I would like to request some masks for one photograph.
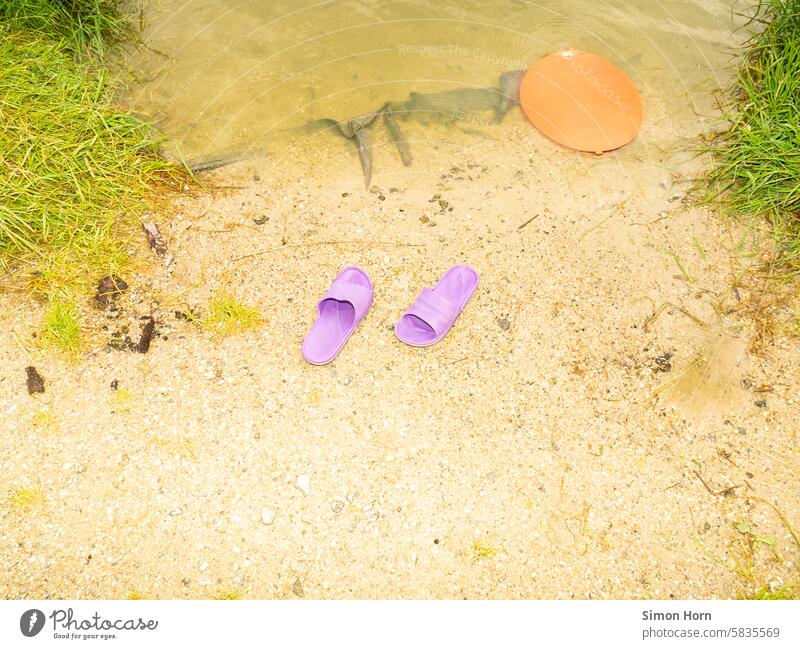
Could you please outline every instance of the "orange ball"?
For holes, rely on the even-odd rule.
[[[630,80],[619,68],[595,54],[569,49],[548,55],[533,65],[524,76],[520,88],[520,104],[526,116],[545,136],[562,145],[576,150],[597,153],[614,150],[632,141],[640,130],[643,118],[643,110],[640,96]]]

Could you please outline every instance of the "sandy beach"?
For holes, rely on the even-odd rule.
[[[625,149],[600,157],[563,150],[539,135],[515,112],[498,125],[458,130],[433,124],[412,129],[413,166],[404,168],[387,141],[375,140],[376,173],[371,191],[364,189],[354,147],[333,138],[203,175],[210,192],[190,192],[169,211],[155,215],[174,260],[168,267],[141,240],[119,309],[110,314],[88,301],[82,305],[92,334],[88,352],[75,361],[40,349],[36,336],[43,309],[32,298],[1,296],[0,357],[0,595],[5,598],[734,598],[799,581],[800,550],[786,523],[800,528],[797,381],[800,374],[797,340],[756,326],[749,313],[764,296],[755,276],[744,274],[768,248],[767,237],[687,201],[687,180],[697,171],[683,144],[710,126],[686,109],[678,114],[649,112],[640,139]],[[376,288],[374,305],[336,361],[322,368],[304,363],[299,347],[316,314],[316,303],[343,265],[364,267]],[[468,263],[480,272],[481,284],[449,335],[433,348],[413,349],[394,338],[393,324],[420,291],[455,263]],[[203,310],[222,289],[259,311],[263,320],[252,331],[217,337],[179,315]],[[126,324],[132,338],[152,313],[157,331],[147,354],[109,349],[108,342]],[[33,364],[45,380],[45,393],[28,395],[24,373]]]

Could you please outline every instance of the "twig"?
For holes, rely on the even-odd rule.
[[[659,306],[652,315],[646,318],[643,325],[643,331],[647,333],[649,327],[665,309],[672,308],[680,312],[691,320],[702,329],[706,330],[710,329],[709,325],[686,309],[669,301],[665,301]]]
[[[694,471],[695,476],[696,475],[708,492],[710,494],[714,496],[724,495],[735,492],[735,490],[744,486],[742,484],[730,486],[721,490],[717,491],[713,491],[706,482],[698,471]]]
[[[539,216],[539,214],[537,214],[532,217],[520,225],[517,229],[518,231],[523,229]]]

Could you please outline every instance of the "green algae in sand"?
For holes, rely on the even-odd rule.
[[[133,393],[126,389],[122,388],[114,390],[110,399],[110,406],[113,412],[119,414],[126,414],[130,412],[131,408],[131,402],[133,398]]]
[[[43,508],[45,503],[45,498],[39,486],[31,488],[21,488],[17,489],[11,494],[10,501],[12,507],[23,511],[28,512]]]
[[[57,348],[71,354],[76,354],[82,349],[82,342],[79,317],[76,305],[73,301],[57,298],[51,301],[45,313],[43,324],[42,340],[45,347]]]
[[[189,317],[202,328],[215,335],[224,336],[249,330],[261,323],[262,319],[257,309],[243,304],[229,293],[221,290],[208,305],[207,315],[202,318]]]
[[[483,559],[492,559],[496,557],[501,553],[508,554],[507,550],[502,546],[494,546],[479,542],[475,542],[472,547],[473,560],[477,561]]]

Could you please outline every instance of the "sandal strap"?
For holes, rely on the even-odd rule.
[[[406,311],[406,315],[413,315],[428,324],[438,336],[448,330],[459,313],[459,308],[440,296],[432,289],[424,288],[420,293],[412,306]]]
[[[356,314],[360,314],[366,311],[370,306],[372,299],[372,293],[368,287],[343,280],[337,279],[332,284],[330,288],[323,296],[320,303],[326,300],[331,299],[342,302],[348,302],[354,307]]]

